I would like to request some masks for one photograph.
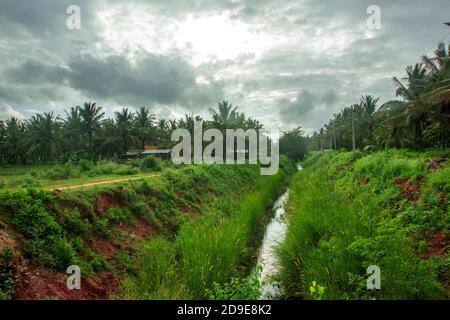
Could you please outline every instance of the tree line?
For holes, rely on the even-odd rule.
[[[377,109],[378,98],[368,95],[363,96],[360,102],[344,108],[333,116],[327,124],[308,138],[308,147],[313,150],[338,149],[389,148],[406,148],[419,149],[440,147],[444,149],[449,146],[450,104],[450,44],[447,48],[444,43],[440,43],[436,49],[433,57],[423,56],[422,61],[406,68],[406,76],[402,79],[392,78],[397,88],[396,94],[401,100],[390,101],[385,103]]]
[[[227,101],[218,102],[218,109],[209,109],[212,120],[204,120],[199,116],[187,113],[183,118],[170,120],[158,119],[147,107],[141,107],[136,112],[128,108],[123,108],[112,117],[106,117],[103,108],[92,102],[88,102],[81,106],[73,107],[65,111],[64,118],[52,112],[37,114],[28,119],[22,120],[13,117],[5,121],[0,121],[0,162],[13,164],[65,162],[69,160],[88,159],[94,161],[100,159],[116,159],[123,156],[126,152],[132,149],[143,150],[146,145],[152,145],[162,148],[170,148],[172,144],[171,137],[172,131],[179,128],[187,129],[193,134],[195,121],[203,121],[203,130],[210,128],[217,128],[223,130],[227,128],[236,128],[261,130],[263,126],[260,122],[247,116]]]
[[[162,148],[171,148],[171,131],[180,128],[186,129],[193,133],[195,121],[203,121],[203,129],[216,128],[223,131],[228,128],[236,128],[261,130],[264,126],[258,120],[248,117],[227,101],[221,101],[216,109],[209,109],[212,119],[207,121],[197,115],[187,114],[183,118],[173,120],[159,119],[147,108],[143,107],[135,111],[125,107],[111,117],[105,117],[104,110],[95,103],[87,102],[83,106],[71,107],[63,117],[52,112],[37,114],[28,119],[11,118],[5,121],[0,121],[0,162],[13,164],[65,162],[71,159],[88,159],[92,160],[118,158],[131,149],[142,149],[149,144]],[[441,42],[436,49],[433,57],[423,56],[421,62],[406,68],[406,76],[401,80],[394,77],[393,80],[397,88],[396,94],[401,100],[390,101],[377,108],[378,98],[368,95],[362,96],[359,102],[344,108],[333,116],[322,128],[310,136],[306,136],[301,126],[283,133],[280,142],[280,152],[296,159],[302,159],[309,150],[383,148],[410,148],[417,149],[441,147],[446,148],[450,143],[448,135],[450,120],[450,47]]]

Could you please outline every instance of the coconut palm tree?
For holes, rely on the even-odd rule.
[[[215,128],[223,130],[229,128],[236,128],[243,124],[245,117],[243,113],[238,113],[237,111],[238,107],[233,107],[233,105],[227,101],[223,101],[218,103],[218,108],[219,109],[215,110],[211,108],[209,110],[212,116],[213,124]]]
[[[121,138],[122,142],[122,148],[125,153],[129,150],[132,140],[132,136],[131,133],[133,125],[134,117],[134,113],[130,112],[128,108],[122,108],[121,112],[115,112],[115,117],[116,125],[118,130],[118,134]]]
[[[412,126],[413,136],[412,143],[413,147],[418,148],[422,147],[422,139],[423,123],[425,122],[427,114],[426,110],[426,106],[421,98],[422,94],[426,92],[428,79],[425,67],[421,64],[415,64],[415,67],[409,66],[406,69],[407,77],[403,79],[406,81],[406,86],[394,76],[393,80],[397,87],[396,95],[404,98],[407,103],[406,113],[408,122]]]
[[[50,160],[53,160],[59,148],[60,142],[58,135],[58,131],[60,127],[59,116],[55,116],[53,110],[52,112],[35,115],[28,121],[28,132],[26,142],[28,148],[27,155],[37,157],[41,162],[46,163]]]
[[[79,137],[82,133],[82,125],[81,121],[82,121],[78,107],[71,107],[69,111],[65,111],[67,117],[63,121],[63,133],[62,133],[68,153],[69,159],[73,153],[77,153],[80,149],[79,143],[80,141]]]
[[[154,125],[155,119],[155,115],[151,113],[149,109],[142,106],[136,113],[134,121],[134,126],[136,135],[140,141],[141,145],[141,149],[144,150],[147,140],[153,141],[155,137],[154,136],[155,130]],[[153,137],[151,139],[150,137],[153,133]]]
[[[81,124],[84,131],[88,135],[89,151],[90,156],[92,161],[94,160],[94,156],[93,137],[96,131],[101,124],[104,114],[101,107],[97,107],[95,103],[87,102],[89,103],[84,103],[83,107],[78,106],[79,114],[81,118]]]
[[[6,158],[10,163],[17,164],[20,159],[23,164],[26,160],[24,143],[25,131],[26,130],[24,122],[23,122],[16,118],[12,117],[4,122],[4,154]]]

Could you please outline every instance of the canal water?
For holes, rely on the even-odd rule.
[[[284,241],[285,236],[287,229],[287,221],[285,215],[285,206],[289,197],[289,189],[279,197],[274,204],[273,209],[273,215],[267,226],[260,251],[257,265],[262,267],[260,278],[261,288],[261,295],[260,299],[276,299],[282,292],[280,285],[273,278],[278,273],[278,264],[276,252],[277,246]],[[302,170],[302,168],[299,164],[298,170]]]

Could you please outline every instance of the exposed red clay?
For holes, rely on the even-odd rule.
[[[91,241],[92,248],[96,251],[102,256],[108,260],[114,258],[118,251],[118,248],[117,248],[109,242],[101,237],[98,237]]]
[[[450,239],[449,238],[442,230],[438,230],[427,244],[427,248],[426,252],[421,255],[422,258],[427,259],[432,256],[441,256],[445,254],[448,249],[450,243]]]
[[[94,205],[94,210],[97,215],[99,215],[108,210],[109,208],[114,207],[119,207],[123,205],[122,201],[117,197],[117,196],[105,193],[101,194],[97,200]]]
[[[21,300],[42,300],[51,299],[78,300],[107,299],[110,294],[117,293],[119,286],[119,280],[106,272],[99,273],[98,280],[92,277],[88,278],[81,277],[81,290],[68,290],[66,282],[69,275],[60,272],[56,272],[40,267],[30,269],[26,269],[21,276],[20,284],[16,288],[16,294],[15,298]]]
[[[423,181],[419,180],[415,182],[411,182],[409,178],[404,179],[400,178],[399,178],[394,181],[394,183],[400,186],[402,190],[403,195],[410,201],[412,202],[416,202],[419,198],[420,189],[422,182]]]
[[[10,238],[9,234],[4,229],[0,229],[0,251],[4,250],[6,247],[10,247],[14,248],[17,247],[16,241]]]

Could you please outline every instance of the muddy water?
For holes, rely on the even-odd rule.
[[[260,278],[261,288],[261,295],[260,299],[275,299],[282,293],[279,284],[272,278],[277,274],[278,268],[278,263],[276,255],[276,247],[284,240],[287,228],[287,223],[285,215],[285,206],[289,197],[289,189],[279,197],[274,204],[273,209],[273,217],[269,222],[266,229],[262,245],[260,251],[257,265],[262,267]],[[299,164],[298,170],[302,170],[302,168]]]

